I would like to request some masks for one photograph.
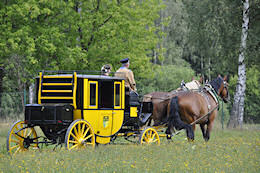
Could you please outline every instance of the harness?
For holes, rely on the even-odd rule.
[[[210,109],[211,107],[209,100],[209,98],[207,94],[203,92],[203,90],[200,92],[198,93],[204,96],[204,99],[205,97],[208,103],[208,109],[209,111],[201,117],[200,118],[195,120],[194,122],[190,123],[190,125],[193,125],[200,121],[201,119],[205,118],[205,117],[210,115],[214,110],[218,108],[219,110],[219,101],[218,96],[214,88],[209,84],[205,84],[204,88],[203,89],[211,95],[216,103],[216,106],[212,109]]]

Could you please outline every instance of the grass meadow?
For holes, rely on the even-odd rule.
[[[245,126],[243,130],[223,130],[218,126],[213,128],[210,141],[205,143],[202,138],[201,133],[199,128],[196,129],[195,137],[195,141],[190,143],[186,141],[184,132],[173,138],[173,141],[169,143],[166,139],[161,138],[161,146],[142,146],[137,144],[133,144],[122,139],[116,139],[115,144],[107,145],[100,145],[94,149],[90,149],[77,151],[68,151],[63,148],[60,148],[53,151],[52,147],[46,147],[36,151],[31,151],[20,153],[12,157],[9,156],[6,151],[6,136],[12,123],[0,123],[0,172],[8,173],[13,172],[31,172],[33,173],[40,172],[106,172],[110,173],[117,172],[119,173],[124,172],[201,172],[250,172],[255,173],[260,172],[260,127],[256,125]]]

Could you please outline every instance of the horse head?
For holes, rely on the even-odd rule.
[[[223,76],[225,77],[223,78],[219,75],[216,79],[210,82],[210,83],[217,93],[222,99],[225,103],[229,102],[230,98],[228,90],[228,87],[227,76]]]
[[[227,81],[227,76],[224,76],[223,80],[222,81],[221,87],[219,91],[219,95],[223,100],[225,103],[229,102],[230,98],[230,96],[228,90],[228,85],[229,85]]]

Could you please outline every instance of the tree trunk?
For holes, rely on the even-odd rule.
[[[239,57],[238,62],[238,79],[236,87],[236,91],[234,96],[234,100],[231,112],[230,118],[228,124],[228,128],[234,128],[238,127],[242,128],[243,123],[244,111],[245,90],[246,88],[246,68],[244,58],[245,60],[246,41],[248,33],[249,15],[249,0],[242,0],[243,4],[243,19],[242,28],[241,41]]]
[[[34,92],[35,94],[34,89],[34,84],[31,84],[29,88],[29,103],[32,104],[34,103],[34,97],[35,99]]]

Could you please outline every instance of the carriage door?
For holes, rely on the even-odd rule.
[[[114,84],[114,108],[112,113],[113,125],[112,130],[112,134],[116,133],[121,127],[123,123],[124,111],[124,82],[122,81],[115,81]]]

